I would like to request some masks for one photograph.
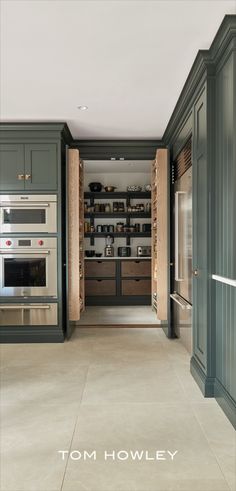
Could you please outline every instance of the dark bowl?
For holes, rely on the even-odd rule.
[[[89,184],[90,191],[93,192],[101,192],[102,188],[103,187],[101,183],[97,182],[93,182]]]
[[[85,250],[85,253],[86,257],[94,257],[95,255],[95,251],[93,250]]]
[[[97,257],[101,257],[102,255],[102,253],[95,253],[96,258]]]

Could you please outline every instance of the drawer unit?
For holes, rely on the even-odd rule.
[[[151,295],[151,280],[149,279],[123,279],[122,282],[122,295],[126,295],[133,296],[131,295],[137,296],[141,295],[139,296]]]
[[[115,278],[114,280],[92,279],[94,280],[85,280],[85,288],[86,296],[112,296],[116,295],[116,282]]]
[[[105,277],[115,277],[116,275],[116,265],[115,261],[111,261],[105,260],[106,261],[98,260],[88,260],[86,261],[85,262],[85,276],[88,277],[100,277],[98,278]]]
[[[147,260],[125,260],[121,262],[121,276],[124,277],[130,277],[134,276],[137,277],[142,276],[151,277],[151,261]]]
[[[28,304],[10,304],[0,304],[0,326],[49,326],[58,324],[58,305],[55,303],[42,304],[38,303],[32,304],[28,303]]]

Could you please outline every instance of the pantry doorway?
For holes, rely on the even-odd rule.
[[[79,159],[79,151],[74,149],[70,150],[68,179],[70,191],[69,196],[69,296],[70,320],[77,326],[166,326],[168,317],[167,252],[167,221],[167,181],[168,169],[167,150],[159,149],[155,160],[132,160],[128,159],[108,160]]]

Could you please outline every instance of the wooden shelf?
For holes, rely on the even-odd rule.
[[[125,232],[105,232],[107,233],[99,232],[94,232],[92,233],[85,233],[85,237],[91,238],[98,237],[107,237],[108,235],[114,237],[122,237],[126,238],[133,237],[151,237],[151,232],[129,232],[131,233]]]
[[[87,218],[123,218],[121,217],[128,218],[151,218],[151,213],[147,212],[108,212],[110,213],[102,212],[94,212],[92,213],[85,213],[84,217]]]
[[[84,194],[84,198],[87,199],[95,198],[104,199],[115,199],[120,198],[127,199],[125,198],[136,199],[142,198],[145,199],[151,199],[151,192],[141,191],[143,192],[85,192]]]

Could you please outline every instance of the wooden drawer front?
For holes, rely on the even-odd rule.
[[[130,260],[126,260],[121,262],[121,273],[122,277],[129,276],[144,276],[151,277],[151,261],[147,260],[142,261],[140,260],[128,261]]]
[[[100,261],[102,260],[95,261],[91,260],[93,261],[85,261],[85,276],[88,277],[115,277],[116,273],[116,265],[115,261]]]
[[[108,295],[112,296],[116,295],[116,281],[114,280],[86,280],[85,283],[85,295],[88,296],[101,296]]]
[[[134,279],[127,280],[122,280],[122,295],[132,295],[136,296],[140,295],[143,296],[147,295],[151,295],[151,280],[147,279],[133,280]]]

